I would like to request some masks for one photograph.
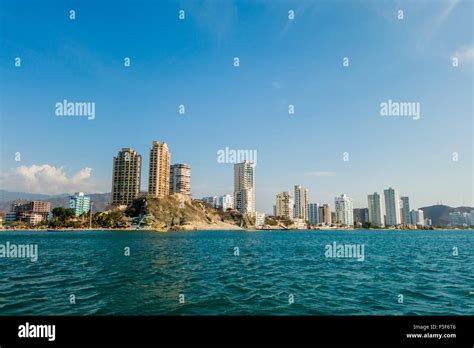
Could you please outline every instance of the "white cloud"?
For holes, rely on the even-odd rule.
[[[0,188],[10,191],[16,191],[34,193],[52,194],[71,193],[78,191],[91,192],[97,192],[97,185],[95,181],[91,176],[92,168],[86,167],[68,177],[63,167],[56,167],[45,163],[40,165],[20,166],[5,172],[0,172]]]

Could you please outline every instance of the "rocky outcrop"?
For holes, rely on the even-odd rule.
[[[245,222],[245,218],[237,212],[223,212],[213,208],[201,201],[197,200],[192,200],[189,196],[181,194],[174,194],[163,198],[147,197],[141,197],[137,199],[125,210],[125,214],[130,217],[138,218],[143,224],[150,228],[155,229],[190,230],[203,230],[207,229],[218,230],[229,230],[246,228],[250,225]]]

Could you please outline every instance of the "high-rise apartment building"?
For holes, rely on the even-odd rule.
[[[90,211],[91,207],[91,201],[89,196],[87,196],[82,192],[78,192],[71,196],[70,197],[69,204],[69,208],[74,209],[75,215],[77,217],[81,215]]]
[[[297,218],[301,219],[305,222],[308,218],[308,214],[307,210],[308,202],[307,195],[308,197],[308,189],[304,188],[299,185],[295,185],[294,188],[294,217]]]
[[[319,223],[327,225],[331,225],[332,223],[332,212],[330,207],[329,204],[323,204],[323,205],[319,207]]]
[[[354,208],[353,211],[353,220],[355,225],[360,224],[364,224],[369,222],[368,213],[368,208]]]
[[[344,194],[339,197],[335,197],[335,211],[336,223],[344,225],[350,226],[354,224],[353,219],[353,199]]]
[[[148,193],[148,195],[156,197],[163,197],[169,195],[170,187],[170,154],[166,143],[161,143],[158,141],[153,141],[150,151]]]
[[[378,227],[384,227],[385,223],[384,222],[384,214],[381,196],[377,193],[375,192],[374,194],[370,195],[368,195],[368,215],[369,223]]]
[[[137,198],[140,192],[141,176],[141,168],[142,158],[133,148],[123,148],[113,160],[112,199],[112,204],[117,205],[127,205],[131,203],[133,199]]]
[[[237,210],[243,214],[251,214],[255,213],[255,168],[254,164],[248,161],[245,161],[241,163],[234,164],[234,199],[235,201],[234,206]]]
[[[386,221],[385,221],[387,226],[395,226],[400,224],[401,222],[400,196],[398,190],[391,188],[384,190],[385,205]]]
[[[247,189],[243,189],[235,193],[234,198],[234,205],[237,210],[243,214],[254,214],[256,209],[255,204],[255,192],[254,188],[251,188]]]
[[[276,195],[275,216],[284,218],[288,219],[292,219],[293,217],[293,209],[294,203],[292,198],[290,192],[286,191],[280,193]]]
[[[20,221],[28,223],[35,224],[39,222],[44,221],[48,218],[51,210],[51,203],[43,201],[31,201],[27,202],[17,201],[11,205],[11,212],[6,214],[6,221]]]
[[[189,164],[173,164],[170,168],[170,193],[179,193],[183,194],[190,195],[190,191],[191,171]]]
[[[401,197],[401,204],[400,202],[401,208],[401,223],[406,224],[411,224],[413,223],[411,219],[409,201],[409,197],[405,196],[406,197]]]
[[[308,213],[308,220],[311,225],[317,225],[319,222],[319,204],[315,203],[308,203],[308,209],[307,207]]]

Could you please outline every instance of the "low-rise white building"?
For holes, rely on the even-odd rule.
[[[307,224],[305,220],[303,219],[293,219],[293,224],[294,228],[299,230],[302,229],[307,229]]]
[[[259,227],[264,225],[265,223],[265,213],[259,212],[255,212],[255,226]]]

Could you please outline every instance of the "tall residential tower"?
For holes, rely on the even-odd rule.
[[[335,197],[335,213],[336,223],[344,225],[351,226],[354,224],[353,217],[353,199],[344,194],[339,197]]]
[[[380,228],[380,227],[384,227],[384,214],[383,209],[382,200],[381,196],[377,193],[375,192],[374,194],[370,195],[368,195],[368,219],[370,223]]]
[[[410,212],[409,199],[409,197],[404,196],[406,197],[401,197],[401,219],[403,224],[412,224]]]
[[[384,190],[385,203],[386,221],[385,221],[387,226],[395,226],[400,224],[401,222],[400,196],[398,190],[391,188]]]
[[[189,164],[173,164],[170,168],[170,193],[180,193],[190,195],[190,190],[191,170]]]
[[[245,161],[241,163],[234,164],[234,198],[235,202],[234,207],[240,212],[244,214],[247,213],[251,214],[255,213],[255,168],[254,164],[248,161]]]
[[[137,198],[140,192],[141,176],[141,169],[142,157],[132,148],[123,148],[113,160],[112,199],[112,204],[117,205],[127,205],[131,203],[133,199]]]
[[[280,193],[276,195],[275,216],[284,218],[292,220],[293,216],[293,209],[294,203],[292,198],[290,192],[286,191]]]
[[[319,219],[319,204],[317,203],[308,203],[307,208],[308,206],[308,220],[311,226],[312,225],[316,225],[320,222]]]
[[[332,223],[332,213],[329,204],[324,204],[320,206],[319,207],[319,211],[318,215],[319,223],[327,225],[331,225]]]
[[[166,143],[161,143],[158,141],[153,141],[150,151],[148,195],[156,197],[163,197],[169,195],[170,185],[170,154]]]
[[[294,188],[294,198],[295,202],[294,207],[294,217],[296,218],[303,219],[305,222],[308,218],[308,198],[307,200],[308,194],[308,189],[304,188],[299,185],[295,185]]]

